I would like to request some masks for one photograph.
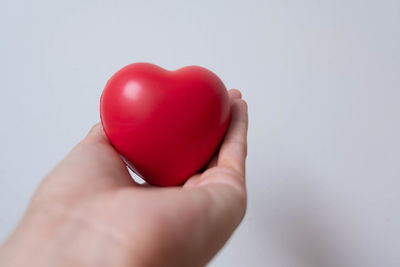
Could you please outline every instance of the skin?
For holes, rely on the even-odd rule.
[[[0,249],[0,266],[86,266],[205,266],[222,247],[242,220],[246,209],[245,168],[245,160],[247,153],[247,130],[248,124],[247,105],[238,90],[229,90],[233,116],[228,131],[219,150],[202,172],[194,175],[183,186],[163,188],[137,184],[131,177],[125,165],[105,136],[101,124],[95,125],[88,134],[45,178],[35,193],[24,216],[12,234]]]

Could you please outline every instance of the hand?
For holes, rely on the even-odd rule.
[[[225,243],[244,216],[246,207],[245,172],[245,161],[247,150],[247,105],[238,90],[230,90],[232,113],[231,123],[219,151],[208,164],[203,172],[193,176],[181,187],[162,188],[137,184],[131,177],[124,163],[107,139],[100,124],[95,125],[89,133],[43,181],[34,195],[23,219],[0,250],[0,266],[161,266],[205,266]]]

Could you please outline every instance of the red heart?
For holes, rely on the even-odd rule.
[[[198,66],[189,66],[173,71],[168,71],[152,64],[146,63],[135,63],[122,68],[110,78],[102,94],[100,105],[100,114],[103,127],[108,138],[134,171],[150,184],[161,186],[171,186],[181,184],[203,167],[215,152],[225,133],[230,119],[230,109],[228,93],[222,81],[213,72]]]

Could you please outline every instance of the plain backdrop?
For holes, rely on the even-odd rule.
[[[209,266],[334,267],[396,267],[400,266],[400,55],[400,1],[314,0],[214,1],[78,1],[16,1],[0,0],[0,243],[6,238],[20,218],[33,192],[43,177],[87,132],[99,119],[99,97],[108,78],[121,67],[137,61],[151,62],[168,69],[176,69],[186,65],[202,65],[216,72],[229,88],[239,88],[248,102],[250,116],[248,170],[248,212],[243,222],[227,245]]]

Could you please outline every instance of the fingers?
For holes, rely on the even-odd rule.
[[[241,99],[242,97],[242,95],[240,91],[236,89],[230,89],[228,92],[231,104],[235,99]]]
[[[203,171],[213,167],[217,166],[218,161],[218,157],[220,148],[220,145],[215,153],[205,166],[203,170]],[[236,89],[231,89],[228,91],[230,103],[231,106],[233,102],[238,99],[241,99],[242,95],[240,91]]]
[[[247,140],[248,118],[248,111],[247,104],[244,100],[240,99],[234,99],[231,106],[231,121],[227,133],[221,146],[218,161],[218,166],[228,167],[237,172],[244,177],[245,171],[245,161],[247,154]]]
[[[241,95],[239,91],[230,89],[229,94],[231,102],[231,119],[229,127],[219,151],[218,158],[214,157],[209,163],[210,167],[203,174],[194,176],[185,184],[184,188],[189,190],[190,195],[194,195],[193,192],[197,192],[201,196],[207,201],[203,210],[207,211],[203,225],[206,225],[206,229],[216,230],[207,236],[212,236],[215,243],[222,245],[242,220],[246,210],[247,196],[245,185],[245,161],[247,153],[247,139],[248,117],[247,105],[245,101],[241,99]],[[219,242],[216,242],[215,236],[220,237]],[[214,169],[213,167],[216,159],[217,163]],[[201,201],[196,201],[196,203],[201,203]],[[206,244],[211,244],[209,240]]]

